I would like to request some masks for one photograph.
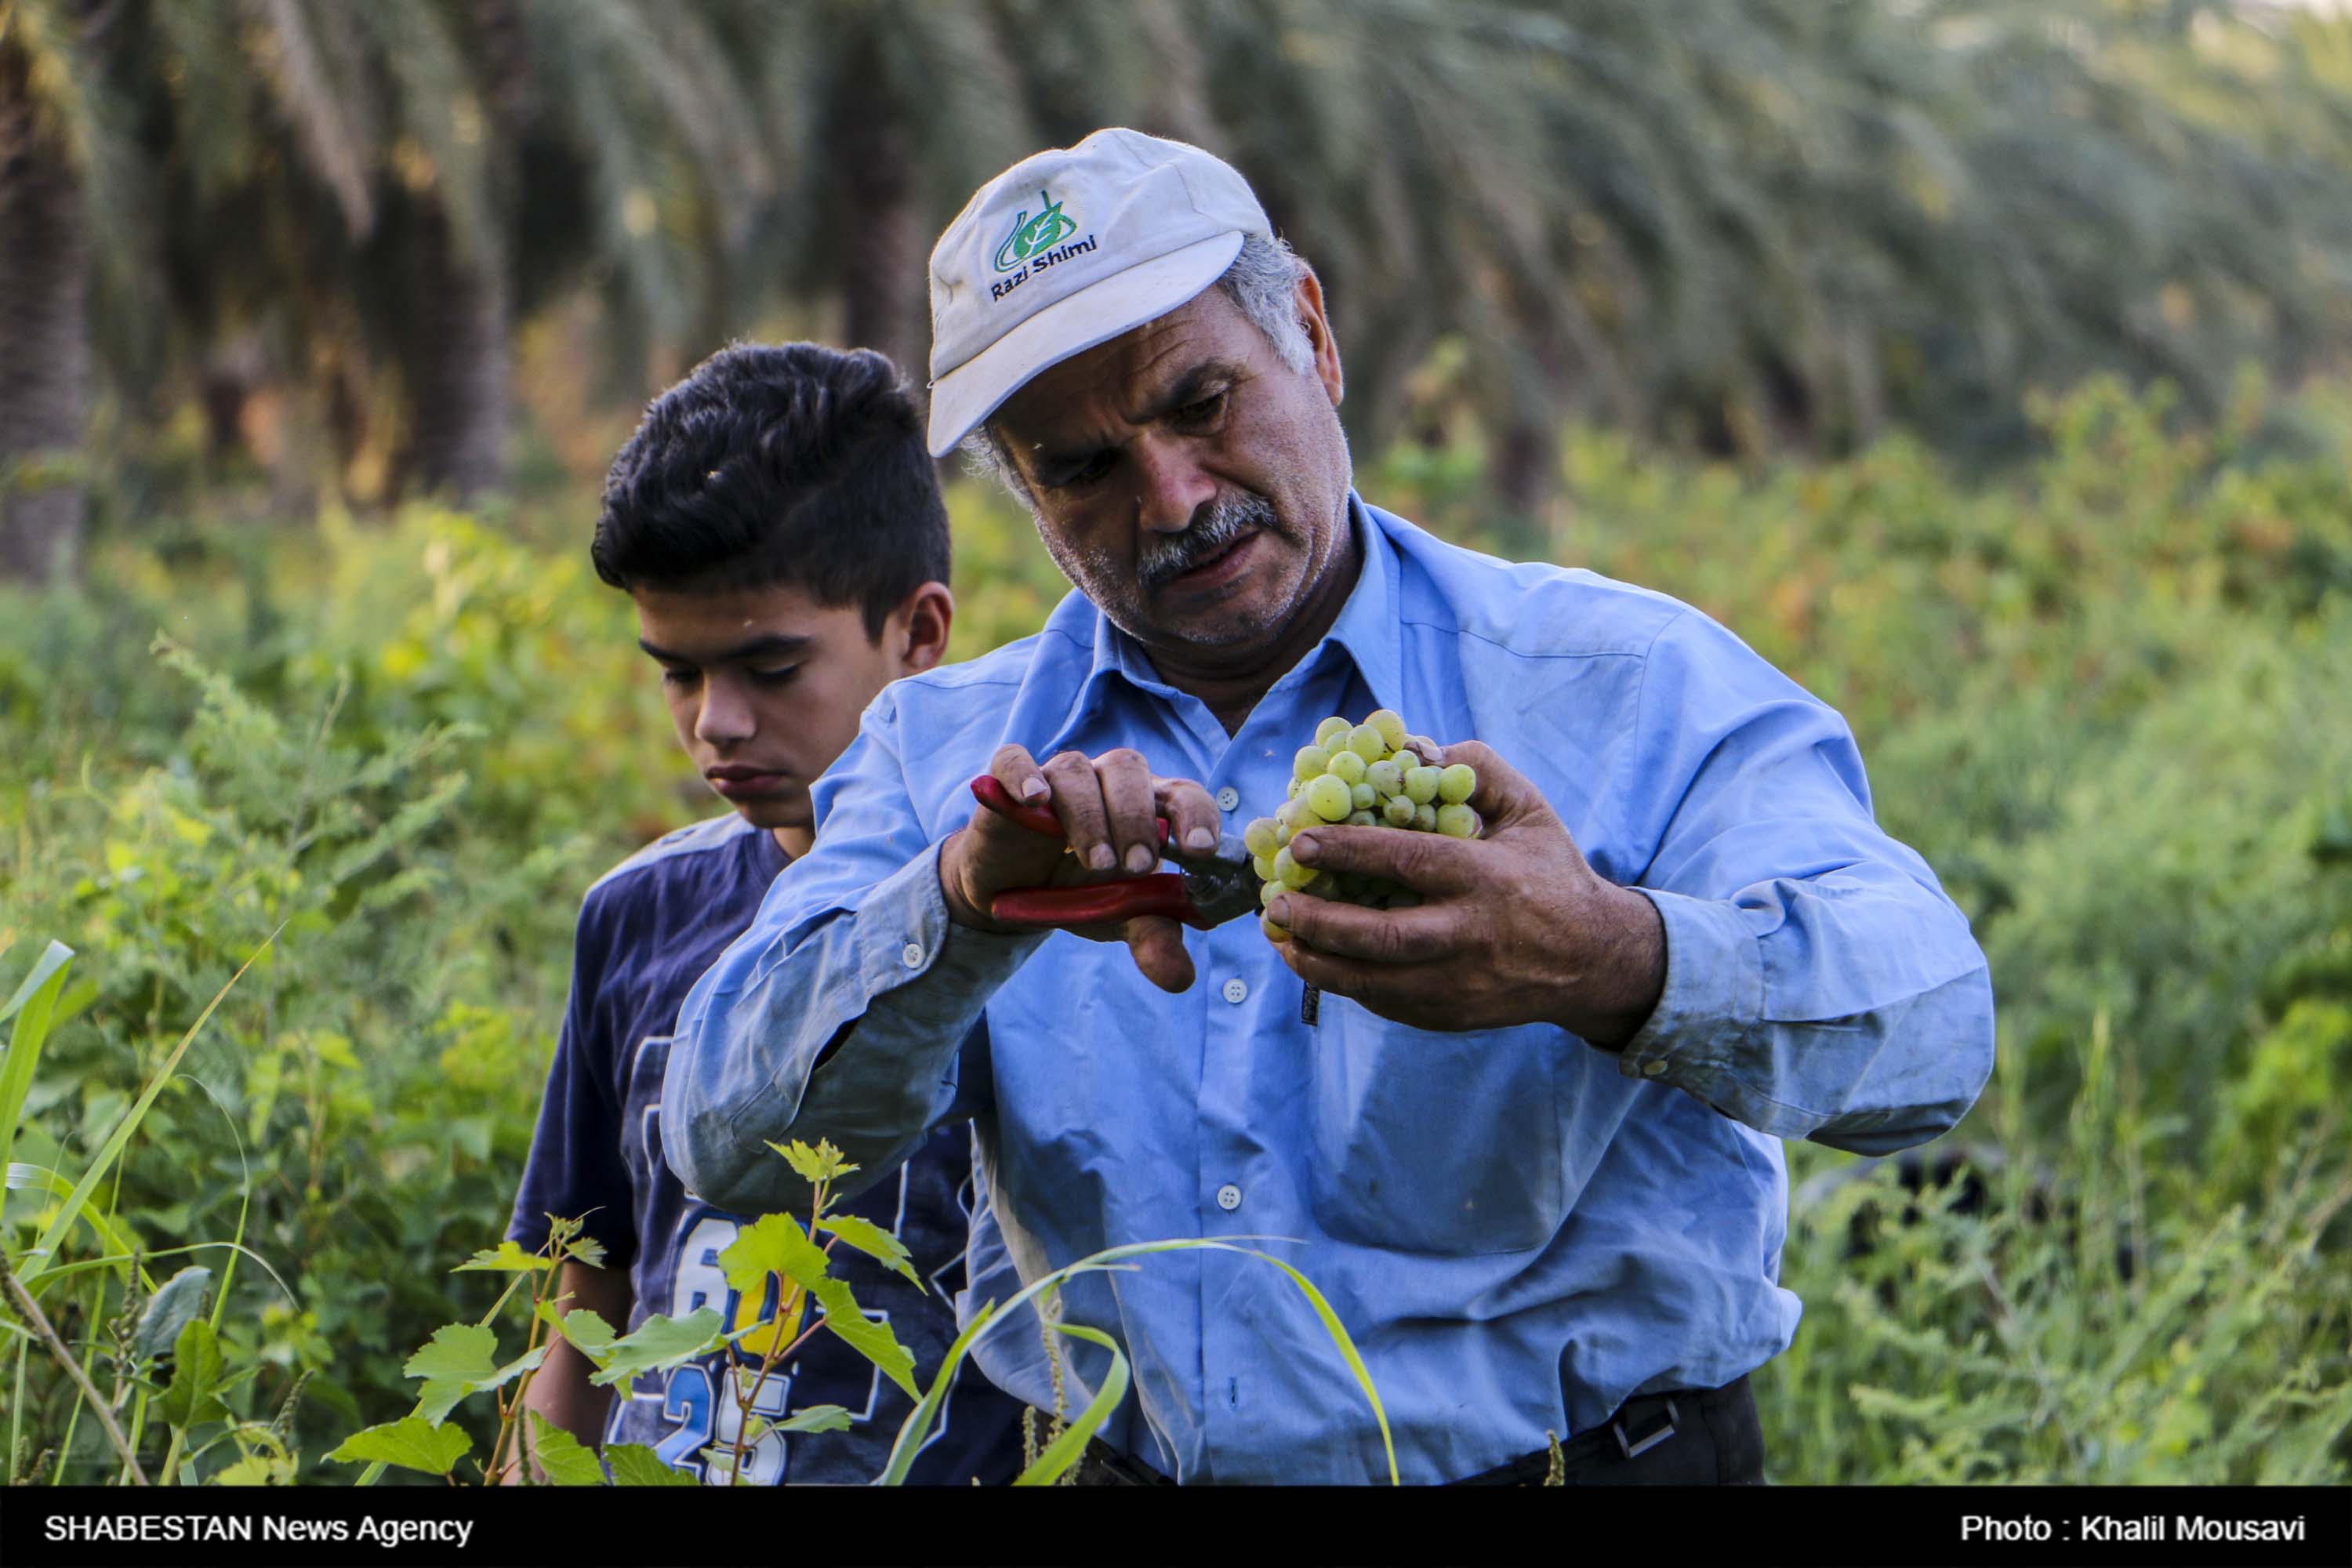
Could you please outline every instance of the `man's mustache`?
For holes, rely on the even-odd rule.
[[[1155,589],[1216,555],[1251,531],[1264,531],[1284,535],[1279,518],[1266,499],[1254,494],[1219,498],[1208,504],[1184,531],[1147,547],[1139,557],[1138,578],[1146,589]]]

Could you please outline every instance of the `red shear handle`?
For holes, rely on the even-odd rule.
[[[1187,896],[1181,875],[1162,873],[1067,888],[1028,888],[999,892],[990,902],[989,916],[1003,924],[1040,929],[1116,922],[1143,916],[1162,916],[1208,929]],[[992,773],[973,778],[970,789],[981,805],[1044,837],[1065,837],[1060,820],[1048,806],[1020,804]],[[1157,818],[1160,845],[1164,849],[1171,831],[1166,817]]]
[[[1205,930],[1210,928],[1185,894],[1184,879],[1178,874],[1159,874],[1071,888],[1014,889],[994,895],[989,910],[992,919],[1009,925],[1047,929],[1118,921],[1146,916],[1163,916]]]
[[[1049,806],[1026,805],[1016,800],[992,774],[982,774],[972,779],[970,789],[981,805],[1042,836],[1062,838],[1065,835],[1060,820]],[[1170,836],[1170,826],[1166,817],[1158,817],[1159,847],[1164,850]]]

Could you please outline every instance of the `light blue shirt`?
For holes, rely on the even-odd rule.
[[[1407,1482],[1457,1479],[1593,1427],[1634,1393],[1726,1384],[1790,1344],[1801,1303],[1776,1282],[1788,1209],[1783,1137],[1882,1154],[1948,1130],[1978,1097],[1992,1065],[1992,1002],[1985,958],[1925,861],[1875,826],[1862,763],[1845,722],[1696,609],[1584,571],[1506,563],[1454,546],[1350,497],[1364,566],[1334,626],[1229,735],[1205,704],[1160,680],[1145,651],[1074,593],[1036,637],[889,686],[866,711],[859,737],[814,790],[820,836],[685,1004],[665,1086],[669,1161],[690,1190],[737,1212],[804,1203],[803,1190],[762,1140],[831,1138],[877,1180],[943,1118],[973,1116],[982,1184],[962,1311],[1108,1245],[1171,1237],[1255,1236],[1318,1283],[1352,1334],[1382,1395]],[[1667,975],[1655,1014],[1620,1056],[1547,1025],[1444,1034],[1403,1027],[1328,993],[1313,1026],[1301,1023],[1302,987],[1251,919],[1183,935],[1199,979],[1177,996],[1146,982],[1122,944],[982,933],[950,924],[937,879],[937,846],[971,816],[968,783],[1008,740],[1036,755],[1135,747],[1159,773],[1201,781],[1238,823],[1279,806],[1295,753],[1322,718],[1382,707],[1442,742],[1481,739],[1536,783],[1600,875],[1645,892],[1664,917]],[[1175,1252],[1072,1285],[1065,1313],[1118,1340],[1136,1378],[1106,1440],[1185,1482],[1360,1482],[1387,1479],[1377,1426],[1309,1307],[1278,1269],[1227,1252]],[[1055,1397],[1035,1321],[1024,1310],[975,1352],[992,1381],[1042,1408]],[[1105,1362],[1089,1349],[1074,1369],[1088,1384]]]

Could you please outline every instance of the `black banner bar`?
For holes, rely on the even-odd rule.
[[[2342,1568],[2352,1560],[2352,1488],[2143,1488],[1580,1489],[1574,1498],[1538,1488],[1460,1489],[909,1489],[890,1500],[863,1489],[468,1489],[395,1486],[282,1490],[82,1489],[0,1490],[0,1560],[10,1567],[108,1564],[282,1564],[542,1563],[575,1568],[793,1563],[817,1568],[880,1563],[1017,1563],[1183,1562],[1276,1550],[1295,1562],[1444,1563],[1576,1561],[1582,1542],[1622,1562],[1649,1542],[1655,1560],[1867,1568],[1937,1565],[2273,1564]]]

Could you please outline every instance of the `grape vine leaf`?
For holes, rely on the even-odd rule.
[[[417,1414],[435,1426],[440,1425],[456,1406],[474,1390],[466,1381],[457,1379],[428,1379],[419,1390]]]
[[[813,1185],[822,1182],[830,1182],[845,1173],[862,1169],[860,1165],[845,1160],[840,1150],[822,1138],[814,1148],[797,1139],[788,1145],[768,1141],[768,1147],[785,1158],[795,1172]]]
[[[541,1301],[536,1309],[536,1316],[548,1323],[592,1360],[599,1362],[608,1353],[616,1337],[614,1329],[600,1314],[590,1309],[575,1308],[567,1312],[560,1311],[554,1302]]]
[[[590,1486],[604,1484],[605,1473],[594,1452],[580,1442],[571,1432],[551,1424],[536,1409],[528,1412],[531,1436],[531,1453],[551,1484],[561,1486]]]
[[[223,1380],[224,1360],[214,1331],[208,1322],[199,1317],[186,1322],[176,1336],[172,1377],[155,1409],[167,1426],[184,1429],[204,1421],[228,1418],[228,1411],[214,1394]]]
[[[501,1241],[498,1248],[478,1250],[465,1262],[453,1268],[452,1272],[473,1271],[496,1271],[518,1273],[536,1272],[546,1268],[549,1260],[525,1251],[511,1238]]]
[[[730,1286],[748,1295],[759,1290],[770,1274],[781,1274],[807,1288],[826,1278],[828,1261],[823,1250],[809,1239],[795,1219],[786,1214],[771,1214],[741,1230],[736,1240],[719,1253],[719,1261]]]
[[[495,1370],[496,1336],[489,1328],[477,1324],[448,1324],[437,1329],[429,1342],[414,1352],[403,1370],[408,1377],[469,1379],[490,1375]]]
[[[492,1389],[540,1365],[550,1348],[542,1344],[502,1367],[495,1363],[496,1340],[492,1330],[478,1324],[450,1324],[437,1330],[430,1342],[413,1354],[403,1369],[404,1375],[426,1380],[420,1394],[420,1415],[437,1426],[454,1406],[468,1394]]]
[[[772,1427],[774,1431],[789,1433],[817,1433],[848,1429],[853,1425],[848,1412],[840,1405],[824,1405],[805,1408],[794,1413]]]
[[[913,1381],[914,1357],[898,1342],[887,1323],[866,1318],[846,1282],[824,1278],[810,1287],[824,1312],[825,1324],[838,1338],[874,1363],[913,1400],[919,1401],[924,1396]]]
[[[677,1366],[705,1353],[719,1342],[722,1321],[717,1310],[706,1306],[685,1317],[656,1316],[646,1319],[635,1332],[610,1342],[602,1356],[592,1355],[601,1369],[590,1377],[593,1386],[613,1386],[646,1373]]]
[[[371,1426],[352,1435],[326,1458],[332,1461],[350,1463],[380,1462],[444,1477],[472,1447],[473,1438],[457,1425],[436,1426],[414,1414],[396,1422]]]
[[[844,1214],[819,1219],[817,1228],[834,1233],[842,1242],[875,1258],[911,1282],[921,1291],[925,1287],[911,1265],[911,1254],[898,1237],[860,1216]]]
[[[604,1453],[615,1486],[666,1486],[694,1487],[699,1484],[694,1476],[664,1464],[649,1446],[636,1444],[609,1446]]]

